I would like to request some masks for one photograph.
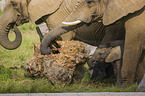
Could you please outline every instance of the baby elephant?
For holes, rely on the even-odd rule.
[[[109,72],[110,72],[114,71],[115,77],[116,75],[117,80],[116,84],[119,85],[121,85],[122,81],[121,74],[121,68],[122,60],[121,60],[122,58],[124,43],[123,41],[117,41],[113,42],[100,45],[98,49],[97,47],[96,50],[92,57],[89,59],[88,63],[89,67],[93,68],[94,70],[94,66],[95,68],[97,63],[97,65],[102,64],[102,66],[98,67],[100,66],[96,66],[99,68],[96,68],[100,71],[97,71],[97,73],[102,70],[103,67],[104,69],[105,70],[109,70],[111,71],[108,71]],[[112,71],[111,70],[111,68],[112,67],[108,67],[106,66],[110,66],[108,64],[112,65],[113,66]],[[89,75],[97,74],[96,73],[96,69],[95,71],[93,70],[95,73],[91,72],[93,73]],[[107,72],[107,71],[106,71],[106,75],[107,74],[110,74],[108,73]]]
[[[90,75],[90,78],[93,79],[100,77],[101,78],[105,78],[114,77],[114,73],[112,64],[104,62],[96,62],[98,61],[94,62],[94,67],[90,67],[88,71]]]

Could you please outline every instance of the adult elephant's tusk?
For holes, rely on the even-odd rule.
[[[71,22],[62,22],[62,24],[70,26],[79,24],[83,21],[78,20],[77,21]]]

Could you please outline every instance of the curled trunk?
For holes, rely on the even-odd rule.
[[[7,49],[12,50],[18,48],[21,44],[22,38],[21,34],[19,30],[16,26],[17,25],[19,25],[19,21],[21,20],[19,13],[12,8],[7,7],[3,12],[1,16],[0,17],[0,45]],[[14,37],[16,37],[14,41],[10,41],[8,37],[8,35],[11,29],[14,29],[14,32],[16,36]]]
[[[12,26],[12,24],[8,24],[6,27],[3,25],[0,26],[0,44],[5,48],[11,50],[18,48],[21,44],[22,38],[21,32],[19,30],[15,25],[14,28],[14,32],[16,36],[15,40],[14,41],[10,41],[8,37],[9,32]]]

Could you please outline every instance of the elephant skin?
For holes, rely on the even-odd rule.
[[[101,1],[95,0],[98,1],[96,5],[97,7],[97,4],[103,7],[101,3],[102,2],[106,7],[104,11],[99,13],[102,14],[103,14],[102,21],[104,25],[108,25],[112,24],[117,21],[120,21],[124,23],[126,31],[125,36],[125,41],[123,57],[122,71],[122,76],[123,82],[122,87],[125,87],[130,85],[134,83],[135,73],[137,72],[135,72],[138,65],[138,63],[141,57],[141,55],[144,49],[145,43],[145,21],[145,0],[140,0],[138,3],[138,0],[133,0],[135,1],[129,0],[99,0]],[[131,13],[133,14],[128,14]],[[94,0],[90,0],[92,1]],[[89,3],[88,5],[90,5]],[[135,46],[137,47],[134,47]]]
[[[92,26],[96,23],[96,29],[94,27],[90,28],[95,30],[98,29],[100,29],[97,31],[97,36],[94,35],[99,42],[97,42],[98,46],[102,41],[106,42],[106,40],[108,40],[103,38],[109,37],[107,32],[104,33],[104,25],[107,26],[111,26],[119,22],[125,26],[125,45],[123,57],[122,74],[123,81],[123,85],[121,86],[128,86],[134,83],[135,71],[138,65],[137,65],[143,50],[145,46],[145,31],[145,22],[144,24],[145,18],[145,0],[90,0],[40,0],[26,0],[9,0],[0,18],[0,24],[4,26],[0,26],[1,31],[0,34],[0,43],[2,46],[7,45],[9,45],[9,41],[7,35],[9,33],[9,29],[10,29],[14,27],[14,25],[18,25],[17,26],[29,21],[33,23],[39,24],[43,22],[45,22],[52,33],[53,34],[46,34],[43,39],[41,45],[41,50],[42,54],[49,54],[50,52],[50,48],[48,48],[53,40],[57,37],[69,31],[85,26]],[[10,49],[14,49],[18,47],[19,46],[15,46],[12,48],[7,47],[9,46],[5,46],[5,48]],[[116,35],[120,33],[120,31],[116,31]],[[74,22],[72,21],[76,21],[77,20],[82,21],[80,22]],[[74,23],[67,23],[65,22],[72,22]],[[116,36],[110,35],[114,38]],[[10,25],[10,27],[8,28],[6,27]],[[66,25],[66,24],[70,24],[71,25]],[[89,35],[86,36],[90,37]],[[100,35],[98,35],[99,32]],[[135,47],[132,46],[137,46]]]
[[[68,31],[72,30],[76,33],[75,37],[73,31],[72,33],[71,31],[69,35],[64,35],[63,38],[66,37],[71,39],[71,38],[85,42],[93,45],[97,45],[101,42],[105,40],[107,41],[117,39],[124,39],[124,31],[124,27],[119,23],[113,24],[119,28],[112,27],[114,28],[106,28],[102,23],[98,22],[94,22],[95,20],[94,16],[97,14],[92,14],[94,11],[93,9],[89,8],[88,7],[85,0],[41,0],[41,3],[40,0],[8,0],[8,1],[0,19],[2,21],[1,24],[0,29],[1,29],[5,30],[0,32],[0,44],[6,48],[9,49],[13,49],[18,48],[20,44],[15,45],[13,42],[10,42],[8,38],[7,35],[10,31],[5,31],[8,25],[10,30],[14,26],[18,26],[29,21],[30,22],[37,24],[42,24],[40,23],[45,22],[47,26],[50,31],[54,29],[57,33],[57,34],[56,35],[55,32],[51,32],[54,34],[52,34],[53,36],[50,35],[50,37],[55,37],[50,40],[52,41],[56,37],[58,37],[58,33],[60,35]],[[72,21],[77,20],[77,19],[82,21],[85,23],[77,24],[79,25],[72,27],[71,25],[71,29],[66,30],[67,26],[62,25],[62,21]],[[44,41],[43,39],[41,45],[45,47],[47,49],[46,52],[47,54],[49,50],[47,47],[49,42],[45,43],[45,41],[49,41],[47,37],[48,37],[49,34],[46,34]],[[106,35],[105,34],[110,32],[106,32],[104,31],[109,29],[110,31],[112,36],[108,36]],[[116,31],[120,31],[120,35],[116,34]],[[11,48],[7,45],[13,45],[15,47]],[[17,44],[18,40],[17,39],[13,41],[15,41]],[[62,33],[58,32],[57,30],[64,32]],[[20,37],[16,35],[16,38],[22,38]],[[12,17],[7,17],[10,15]],[[112,38],[112,37],[116,37],[117,38]],[[40,49],[43,50],[43,47]],[[85,16],[88,14],[89,16]],[[7,42],[9,42],[11,43],[9,43],[7,44]],[[105,35],[105,39],[104,36],[104,34]],[[92,15],[90,16],[91,13]],[[111,38],[106,38],[109,37]]]
[[[16,37],[14,41],[10,41],[8,38],[8,34],[11,29],[14,29],[15,31],[16,26],[19,25],[23,24],[24,22],[28,22],[28,20],[25,16],[24,18],[24,13],[25,9],[21,8],[25,6],[26,6],[26,1],[22,0],[24,1],[20,1],[24,4],[23,5],[19,3],[16,7],[15,4],[13,1],[14,0],[8,0],[4,10],[3,11],[1,16],[0,17],[1,22],[0,23],[0,46],[1,44],[4,48],[12,50],[12,49],[16,49],[17,48],[21,45],[22,37],[20,31],[16,32],[15,33]],[[19,8],[19,10],[17,6],[21,7]],[[28,15],[27,13],[26,15]],[[17,10],[19,11],[16,11]]]
[[[111,63],[112,64],[114,69],[114,73],[117,79],[117,80],[116,84],[119,85],[121,85],[122,81],[121,73],[122,65],[122,60],[123,62],[122,58],[124,49],[124,42],[122,41],[115,41],[115,42],[103,44],[99,46],[99,48],[97,48],[93,56],[91,56],[93,57],[89,59],[88,64],[88,65],[92,67],[93,65],[94,67],[94,63],[92,62],[102,62],[102,61],[107,63]],[[145,71],[145,50],[143,50],[141,57],[139,61],[137,69],[136,68],[135,72],[136,70],[135,77],[134,79],[138,82],[136,83],[140,83],[140,82],[142,79],[144,75]],[[110,46],[114,46],[112,47],[110,49]],[[103,48],[100,48],[101,46]],[[106,45],[106,49],[105,47]]]
[[[93,69],[96,68],[96,62],[101,65],[98,67],[98,71],[100,69],[100,70],[104,70],[102,69],[106,70],[105,66],[109,66],[110,63],[110,66],[113,66],[112,70],[116,77],[117,83],[116,81],[116,85],[121,85],[122,81],[121,74],[121,65],[122,59],[121,61],[122,57],[121,58],[123,51],[123,50],[121,52],[121,48],[122,50],[124,46],[122,45],[124,45],[124,41],[116,41],[112,42],[109,42],[105,44],[101,44],[98,49],[97,47],[93,55],[88,61],[88,65],[91,67],[93,67]],[[103,68],[100,68],[101,66]],[[94,72],[96,71],[92,72],[95,74]]]
[[[104,62],[96,62],[98,61],[94,62],[94,67],[90,67],[88,71],[90,75],[91,80],[92,79],[101,78],[105,78],[114,77],[114,73],[112,64]]]
[[[134,83],[135,79],[134,80],[135,75],[135,71],[138,65],[138,63],[141,57],[142,51],[144,50],[145,46],[145,17],[145,0],[106,0],[86,0],[86,2],[88,6],[88,8],[93,9],[96,11],[94,13],[98,15],[94,17],[98,18],[98,22],[103,22],[104,25],[107,26],[113,25],[116,21],[119,22],[119,21],[123,23],[125,27],[125,45],[123,57],[122,72],[121,70],[122,74],[123,82],[122,87],[126,87],[129,86]],[[97,9],[95,10],[95,9],[97,5]],[[88,18],[90,18],[89,16]],[[137,47],[134,47],[135,46]],[[128,58],[129,57],[131,58]]]

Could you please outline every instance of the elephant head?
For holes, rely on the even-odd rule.
[[[99,74],[99,72],[105,73],[107,74],[114,73],[115,77],[116,75],[116,81],[117,79],[116,85],[119,85],[119,87],[122,83],[121,72],[122,60],[122,56],[121,47],[119,46],[115,46],[117,47],[109,48],[100,48],[96,49],[96,50],[94,54],[90,60],[89,60],[88,64],[91,68],[93,72],[90,74],[96,75],[94,76],[99,76],[96,74]],[[100,63],[100,67],[95,65],[99,65]],[[108,70],[109,71],[104,71],[104,70]],[[112,68],[109,66],[113,66]],[[92,65],[93,62],[93,67]],[[108,76],[110,76],[109,74]]]
[[[15,27],[13,26],[18,26],[23,24],[29,22],[29,21],[33,23],[39,24],[43,22],[40,18],[46,15],[51,14],[57,10],[61,4],[63,0],[42,0],[40,3],[40,0],[8,0],[8,1],[2,14],[0,18],[1,22],[0,23],[0,43],[4,48],[9,49],[15,49],[19,47],[21,43],[22,39],[22,37],[20,31],[14,31],[16,35],[16,37],[14,41],[12,43],[8,38],[8,34],[10,30],[11,29]]]
[[[30,1],[22,0],[8,0],[8,1],[4,10],[1,16],[0,17],[0,43],[4,48],[8,49],[12,50],[10,49],[15,49],[20,46],[22,39],[22,37],[20,32],[17,28],[16,30],[16,26],[20,25],[26,22],[28,22],[28,18],[27,7],[26,7],[28,2]],[[8,34],[11,28],[12,29],[14,28],[16,36],[15,40],[13,42],[9,40],[8,35]],[[15,25],[15,29],[14,27]]]
[[[111,63],[109,62],[105,62],[105,58],[107,57],[110,52],[111,48],[96,48],[96,49],[93,55],[88,61],[88,63],[87,61],[89,68],[90,66],[89,70],[89,74],[90,72],[91,79],[98,77],[109,77],[113,76],[114,72],[113,74],[113,68]]]
[[[97,61],[98,62],[104,62],[108,63],[113,62],[117,60],[120,60],[122,58],[124,45],[124,40],[118,40],[111,42],[107,42],[103,44],[100,44],[98,48],[97,47],[93,55],[88,61],[88,65],[91,67],[93,67],[94,64],[92,63]]]
[[[91,26],[92,23],[96,22],[96,20],[100,19],[101,15],[97,14],[96,15],[97,6],[89,5],[85,2],[91,3],[91,1],[83,0],[64,0],[64,1],[58,10],[51,15],[48,16],[43,18],[43,21],[46,17],[46,23],[48,23],[48,26],[51,32],[44,36],[44,37],[41,44],[41,53],[44,54],[50,54],[50,49],[47,47],[50,45],[51,41],[53,41],[56,37],[61,35],[69,31],[82,27],[83,25],[90,26]],[[100,31],[104,31],[104,27],[101,22],[100,24],[98,21],[98,31],[100,28]],[[62,15],[62,14],[65,15],[65,19]],[[56,24],[49,23],[52,22]],[[66,15],[67,14],[69,15]]]
[[[96,62],[105,62],[105,58],[107,57],[110,52],[111,48],[96,48],[96,49],[93,55],[88,61],[89,68],[90,67],[94,67]]]

